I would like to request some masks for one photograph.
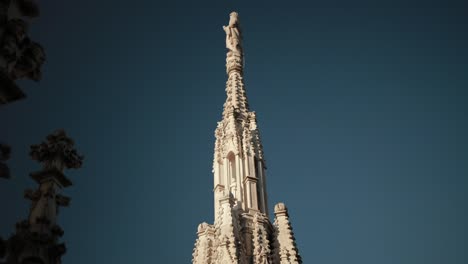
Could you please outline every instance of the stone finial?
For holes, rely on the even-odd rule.
[[[275,205],[274,210],[275,214],[287,214],[288,210],[285,204],[283,203],[279,203]]]
[[[230,51],[228,51],[226,59],[226,70],[229,75],[234,72],[242,73],[243,69],[243,58],[242,37],[238,15],[236,12],[231,12],[230,17],[229,24],[226,26],[222,26],[226,34],[226,48]]]
[[[62,172],[65,168],[79,168],[82,166],[83,156],[78,154],[74,146],[74,141],[66,135],[65,130],[58,130],[53,133],[47,137],[47,141],[40,144],[31,146],[30,156],[34,159],[44,164],[45,169],[54,169]]]

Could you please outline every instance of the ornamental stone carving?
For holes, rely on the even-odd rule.
[[[24,98],[25,94],[18,86],[15,81],[19,79],[30,79],[36,81],[41,80],[41,69],[46,59],[44,50],[40,44],[30,39],[28,36],[29,23],[30,19],[39,15],[39,8],[36,1],[28,0],[1,0],[0,3],[0,105]]]
[[[198,233],[202,233],[203,232],[208,228],[209,224],[205,222],[204,222],[198,225]]]
[[[44,167],[48,169],[55,169],[62,172],[65,168],[79,168],[82,166],[83,156],[79,155],[74,147],[74,143],[71,138],[67,137],[66,133],[62,130],[58,130],[53,133],[47,137],[47,141],[37,145],[32,145],[31,148],[30,155],[32,159],[44,163]]]
[[[287,213],[287,208],[284,203],[277,203],[274,208],[274,212],[277,213]]]
[[[35,17],[39,15],[39,9],[36,1],[26,0],[18,0],[14,1],[3,1],[4,10],[18,10],[20,14],[9,12],[3,14],[6,24],[1,25],[4,34],[0,34],[0,57],[2,57],[5,64],[3,70],[7,72],[9,77],[14,80],[22,78],[27,78],[38,81],[41,76],[41,67],[45,60],[45,54],[41,45],[33,41],[27,36],[28,28],[28,23],[21,17]]]

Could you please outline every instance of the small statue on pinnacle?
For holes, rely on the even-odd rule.
[[[241,41],[242,40],[239,21],[238,19],[238,15],[235,11],[230,14],[230,18],[229,25],[227,26],[223,26],[223,28],[226,33],[226,46],[230,51],[240,53],[242,52]]]

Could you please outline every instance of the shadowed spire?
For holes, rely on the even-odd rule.
[[[81,167],[83,158],[75,149],[73,140],[67,136],[63,130],[59,130],[46,137],[48,140],[38,145],[32,145],[30,154],[33,159],[43,163],[43,169],[37,172],[31,173],[31,177],[40,185],[35,190],[27,189],[23,196],[31,201],[31,205],[28,219],[18,222],[16,226],[16,233],[5,243],[0,238],[0,259],[2,256],[2,242],[4,249],[6,243],[6,259],[8,264],[25,263],[61,264],[61,257],[66,251],[65,243],[60,243],[59,239],[64,233],[63,229],[57,224],[57,219],[59,207],[67,207],[72,199],[61,194],[62,189],[73,184],[63,172],[67,168],[77,168]]]

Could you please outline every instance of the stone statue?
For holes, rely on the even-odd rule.
[[[226,46],[229,50],[234,52],[241,53],[241,36],[239,23],[238,19],[238,15],[235,11],[230,14],[230,18],[229,25],[227,26],[223,26],[223,28],[226,33]]]

